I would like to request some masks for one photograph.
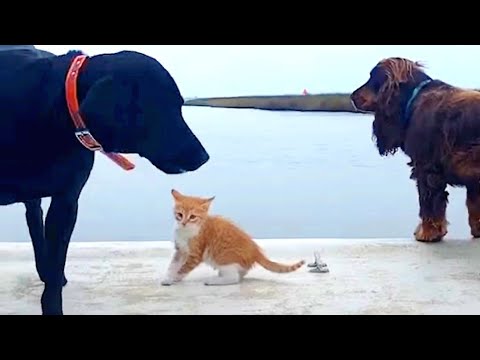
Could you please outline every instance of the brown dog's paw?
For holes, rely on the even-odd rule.
[[[475,239],[480,238],[480,220],[469,218],[469,223],[471,231],[471,234]]]
[[[446,220],[441,221],[436,221],[438,222],[430,221],[424,221],[419,224],[416,229],[414,235],[416,240],[420,242],[433,243],[442,241],[444,237],[447,233],[447,228],[448,224]]]
[[[479,225],[475,227],[471,227],[471,234],[474,239],[476,239],[480,238],[480,225]]]

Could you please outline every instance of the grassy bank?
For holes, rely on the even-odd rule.
[[[211,107],[234,108],[242,108],[281,111],[301,111],[324,112],[350,112],[355,113],[357,112],[353,107],[350,101],[349,94],[321,94],[317,95],[309,95],[305,96],[301,95],[297,96],[293,95],[277,96],[255,96],[233,97],[205,98],[191,99],[184,104],[187,106],[202,106]]]

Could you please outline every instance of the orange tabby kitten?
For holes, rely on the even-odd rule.
[[[266,258],[259,247],[250,236],[228,220],[221,217],[209,215],[209,209],[214,197],[207,199],[184,195],[175,190],[171,190],[175,205],[174,210],[176,225],[174,237],[176,250],[168,270],[166,278],[162,281],[162,285],[167,286],[179,282],[199,265],[203,262],[210,265],[219,271],[219,276],[208,280],[204,285],[230,285],[239,283],[254,265],[258,264],[270,271],[278,273],[284,273],[296,271],[305,264],[303,260],[293,265],[285,265],[273,262]]]

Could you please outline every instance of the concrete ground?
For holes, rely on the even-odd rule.
[[[202,280],[217,274],[205,265],[198,268],[181,284],[169,287],[160,286],[161,279],[166,269],[172,252],[170,242],[139,243],[72,243],[67,263],[68,284],[63,293],[65,314],[254,314],[480,314],[480,241],[466,240],[462,241],[448,240],[438,244],[428,245],[409,240],[272,240],[258,241],[272,259],[289,263],[302,259],[313,262],[313,251],[320,251],[323,259],[329,266],[330,273],[313,274],[305,267],[292,274],[272,274],[259,267],[250,273],[242,284],[224,287],[205,287]],[[40,298],[43,287],[35,272],[31,245],[27,243],[0,243],[0,314],[40,314]]]

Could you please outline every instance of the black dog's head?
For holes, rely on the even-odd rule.
[[[79,77],[79,93],[80,111],[91,131],[107,152],[135,153],[147,159],[160,170],[168,174],[176,174],[197,170],[209,160],[209,155],[182,117],[182,108],[184,101],[174,80],[163,66],[153,58],[136,52],[125,51],[119,53],[94,56],[89,59]]]
[[[361,111],[375,113],[375,120],[373,126],[373,134],[376,139],[378,149],[381,155],[394,154],[401,145],[403,141],[404,133],[403,119],[405,107],[415,87],[423,81],[429,78],[423,71],[423,67],[420,63],[411,61],[403,58],[388,58],[379,62],[371,71],[368,81],[351,94],[351,100],[355,108]]]

